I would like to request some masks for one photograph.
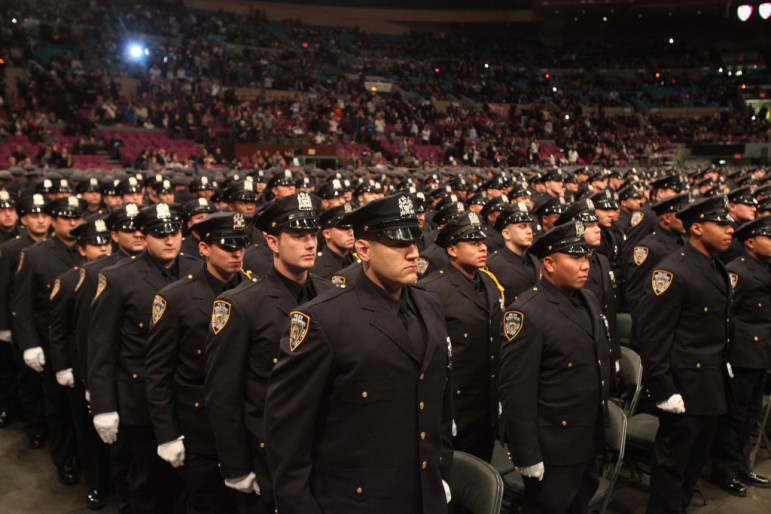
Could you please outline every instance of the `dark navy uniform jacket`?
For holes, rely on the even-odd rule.
[[[731,342],[728,360],[732,366],[756,369],[766,369],[771,367],[771,270],[768,263],[759,261],[745,253],[727,265],[727,270],[733,289],[733,299],[731,319]]]

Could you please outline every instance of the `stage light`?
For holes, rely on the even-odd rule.
[[[132,44],[129,49],[129,53],[132,58],[136,59],[140,58],[142,54],[142,50],[140,46],[135,44]]]
[[[660,78],[660,74],[657,72],[655,75],[656,78]]]
[[[487,63],[486,62],[484,66],[487,70],[489,68],[489,64]]]
[[[673,38],[669,38],[669,41],[668,39],[669,44],[674,44],[674,40]]]
[[[557,92],[557,88],[555,86],[554,88],[553,86],[552,91],[556,93]]]
[[[149,56],[149,49],[147,48],[144,49],[144,54],[145,56]]]
[[[434,69],[435,73],[439,73],[439,71],[440,71],[438,67]]]
[[[17,24],[18,22],[19,21],[15,18],[13,18],[12,21],[13,24]]]
[[[741,76],[743,75],[743,71],[741,70],[737,70],[735,74],[736,77]]]
[[[763,2],[765,3],[761,3],[758,7],[758,11],[761,18],[765,20],[771,17],[771,2]]]
[[[753,9],[752,5],[746,4],[742,4],[737,9],[737,15],[740,21],[745,22],[751,17]]]
[[[565,120],[570,120],[570,116],[566,114],[565,116]]]

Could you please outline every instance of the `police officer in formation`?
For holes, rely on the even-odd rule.
[[[444,512],[451,497],[447,483],[453,447],[490,460],[498,424],[516,468],[525,478],[525,512],[583,512],[596,488],[607,400],[621,356],[615,323],[617,308],[632,312],[632,343],[642,354],[645,378],[644,398],[661,420],[652,463],[649,512],[681,512],[688,504],[706,455],[713,452],[713,481],[732,494],[746,497],[746,486],[769,487],[768,480],[750,470],[747,447],[759,414],[768,360],[765,349],[769,225],[756,217],[755,202],[768,193],[745,186],[742,172],[728,185],[715,170],[614,170],[591,167],[574,173],[581,185],[566,193],[567,170],[384,171],[375,168],[299,174],[284,169],[196,177],[190,188],[202,196],[183,207],[189,233],[181,251],[179,206],[163,203],[154,185],[189,183],[185,177],[128,175],[75,184],[52,174],[20,196],[0,193],[0,211],[15,208],[20,223],[2,233],[17,235],[0,246],[0,345],[5,345],[0,385],[0,428],[21,412],[32,448],[42,447],[49,432],[61,482],[75,483],[82,468],[89,491],[87,506],[98,509],[111,485],[120,512]],[[85,209],[110,215],[75,229]],[[693,203],[686,193],[691,184],[705,197]],[[113,255],[93,255],[103,250],[108,229]],[[534,210],[527,182],[540,190]],[[704,178],[711,180],[711,189],[694,186]]]

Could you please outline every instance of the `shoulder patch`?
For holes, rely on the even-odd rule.
[[[732,288],[735,288],[738,282],[738,274],[732,273],[729,272],[728,274]]]
[[[222,330],[228,322],[231,308],[231,304],[224,301],[215,301],[213,305],[213,309],[211,321],[211,326],[214,333],[215,334]]]
[[[53,300],[53,299],[59,291],[61,286],[60,279],[56,278],[53,287],[49,297],[49,301]]]
[[[98,282],[96,292],[94,298],[95,301],[105,289],[107,284],[106,278],[103,274],[99,273],[98,276]]]
[[[307,334],[310,322],[310,318],[301,312],[297,311],[290,312],[290,322],[291,320],[289,339],[289,345],[290,351],[294,351],[303,341]]]
[[[633,257],[634,262],[638,267],[645,262],[649,253],[649,248],[644,246],[634,246]]]
[[[430,263],[429,260],[424,257],[419,257],[417,261],[417,270],[418,274],[422,276],[426,271]]]
[[[18,266],[16,271],[17,273],[21,271],[23,265],[25,254],[23,251],[20,253]]]
[[[660,295],[664,293],[672,283],[673,275],[672,273],[664,270],[654,270],[652,277],[652,286],[653,290],[656,295]]]
[[[339,288],[340,288],[344,287],[346,282],[346,278],[342,276],[338,275],[334,275],[331,279],[331,283],[335,286]]]
[[[507,311],[504,315],[504,332],[506,337],[510,341],[516,337],[522,328],[524,317],[522,313],[518,311]]]
[[[643,212],[639,211],[635,211],[632,215],[630,221],[631,227],[635,227],[641,222],[645,215]]]
[[[86,276],[86,271],[83,267],[79,268],[79,279],[75,287],[75,292],[78,292],[79,289],[82,285]]]
[[[157,323],[161,318],[165,311],[166,306],[167,302],[159,294],[154,297],[152,308],[152,318],[153,324],[157,324]]]

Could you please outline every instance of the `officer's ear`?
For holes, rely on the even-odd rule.
[[[268,234],[267,232],[263,232],[264,237],[267,244],[270,249],[273,253],[279,253],[278,244],[278,240],[281,234]]]
[[[356,239],[354,244],[355,250],[360,260],[364,263],[370,262],[370,253],[372,246],[372,242],[365,239]]]
[[[457,246],[455,245],[451,245],[447,247],[446,248],[446,252],[451,259],[453,259],[457,258]]]
[[[554,255],[548,255],[542,259],[542,270],[545,270],[549,274],[553,274],[556,269],[556,260]]]

